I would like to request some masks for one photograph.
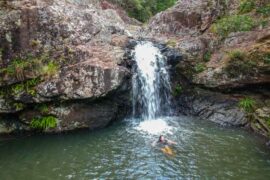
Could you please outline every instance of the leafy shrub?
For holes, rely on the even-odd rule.
[[[238,50],[235,50],[228,52],[228,55],[230,59],[231,60],[244,60],[245,56],[245,53],[242,51]]]
[[[259,25],[263,28],[264,28],[269,24],[269,20],[266,20],[264,19],[259,21]]]
[[[128,12],[128,15],[142,22],[146,22],[152,16],[156,14],[161,11],[163,11],[168,8],[174,5],[177,0],[109,0],[112,2],[119,5]]]
[[[199,73],[204,71],[205,69],[205,65],[201,63],[198,64],[197,63],[194,69],[196,73]]]
[[[254,109],[255,103],[256,103],[254,99],[247,97],[245,98],[240,100],[239,103],[239,107],[240,107],[246,111],[247,112],[252,112]]]
[[[255,4],[254,0],[241,0],[241,2],[239,8],[239,13],[243,14],[244,13],[248,13],[252,11],[254,9],[255,9],[256,4]]]
[[[28,80],[25,82],[18,84],[12,86],[11,89],[13,94],[15,95],[19,94],[23,92],[27,92],[29,94],[33,96],[37,95],[36,94],[35,86],[40,82],[40,79],[38,78],[33,78],[35,79]]]
[[[181,85],[179,84],[177,84],[174,89],[173,94],[173,96],[178,96],[182,93],[183,89]]]
[[[254,21],[250,16],[246,15],[235,15],[231,16],[225,17],[219,20],[214,24],[213,24],[212,28],[211,28],[213,32],[224,38],[228,36],[230,33],[235,32],[249,31],[255,26],[255,22]]]
[[[30,127],[34,129],[40,129],[42,130],[51,128],[55,128],[57,125],[57,119],[53,116],[47,116],[45,117],[39,117],[33,118],[30,124]]]
[[[211,56],[212,56],[210,51],[208,51],[204,54],[203,59],[205,62],[209,62],[211,58]]]
[[[20,93],[24,91],[24,85],[22,84],[17,84],[13,86],[12,87],[12,93],[15,95]]]
[[[36,78],[26,81],[25,86],[26,92],[31,95],[34,96],[36,95],[36,88],[35,90],[36,85],[40,82],[40,79],[39,78]]]
[[[259,7],[258,7],[256,11],[258,13],[264,16],[270,16],[270,3],[265,6]]]

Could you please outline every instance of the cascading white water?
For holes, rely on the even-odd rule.
[[[156,47],[150,42],[139,42],[134,50],[134,60],[136,61],[136,65],[133,68],[133,77],[132,81],[133,89],[133,114],[134,116],[139,114],[141,118],[145,120],[154,119],[165,114],[163,113],[170,110],[170,93],[171,89],[170,85],[169,74],[166,68],[167,66],[165,57],[161,54],[160,50]]]

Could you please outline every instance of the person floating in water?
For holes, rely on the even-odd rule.
[[[173,141],[166,139],[162,134],[159,138],[158,143],[166,145],[176,145],[177,143]]]
[[[162,135],[161,135],[158,140],[159,141],[155,141],[152,145],[152,146],[156,146],[158,143],[158,145],[162,145],[163,146],[160,150],[164,153],[168,155],[174,155],[174,153],[170,147],[168,146],[171,145],[176,145],[177,143],[168,139],[167,139]]]

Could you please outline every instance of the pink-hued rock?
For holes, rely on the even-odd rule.
[[[15,113],[18,119],[18,122],[22,121],[29,125],[31,120],[35,117],[54,115],[60,123],[56,129],[48,131],[62,131],[80,128],[96,128],[105,126],[118,115],[125,114],[127,111],[117,109],[119,106],[130,101],[121,101],[122,96],[128,93],[127,80],[130,76],[130,72],[126,67],[122,66],[125,52],[125,47],[128,41],[130,34],[127,30],[131,24],[137,21],[128,18],[124,12],[115,6],[109,6],[105,7],[105,2],[100,3],[95,1],[51,0],[13,0],[11,1],[1,1],[0,10],[0,68],[4,70],[0,72],[0,90],[5,89],[9,91],[5,96],[0,98],[0,113]],[[68,102],[65,107],[59,105],[55,105],[50,111],[44,114],[38,112],[33,114],[35,103],[46,103],[50,108],[52,104],[58,104],[58,101]],[[14,75],[5,71],[19,60],[30,63],[29,68],[19,69],[15,69]],[[55,74],[48,75],[41,70],[50,62],[58,65]],[[41,79],[31,90],[27,89],[20,89],[21,85],[34,78]],[[53,109],[57,109],[60,112],[66,110],[73,113],[66,116],[60,113],[54,113]],[[77,101],[81,101],[79,106],[84,110],[73,110]],[[109,99],[102,103],[104,98]],[[95,105],[98,100],[98,107]]]

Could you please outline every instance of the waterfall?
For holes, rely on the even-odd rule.
[[[133,67],[132,91],[133,93],[133,116],[139,116],[144,120],[155,119],[161,116],[168,114],[170,110],[170,97],[171,91],[169,75],[167,68],[166,58],[162,54],[158,48],[154,46],[152,42],[139,42],[136,46],[133,52],[133,56],[136,63]]]

